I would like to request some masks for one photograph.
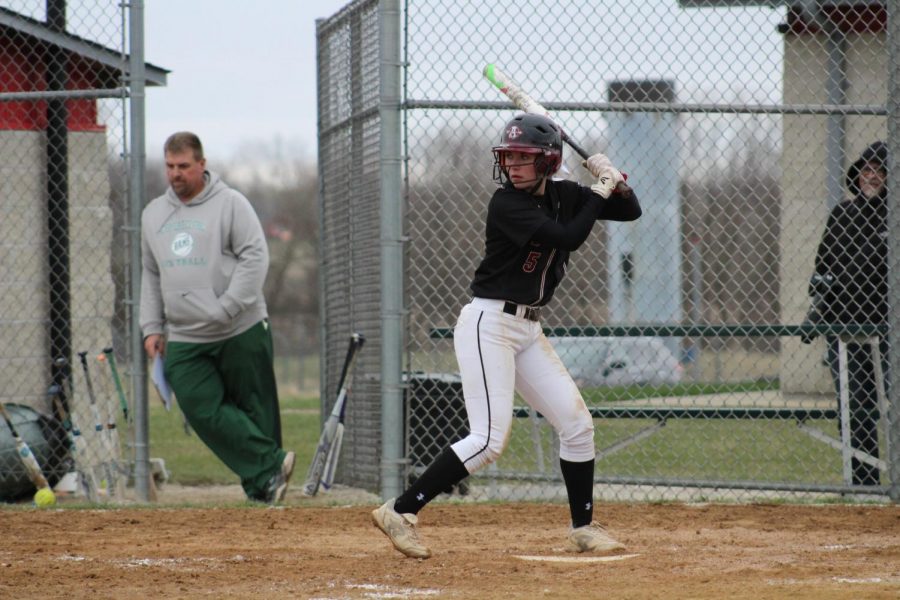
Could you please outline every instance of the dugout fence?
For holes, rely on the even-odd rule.
[[[318,25],[323,374],[323,409],[328,409],[349,332],[361,329],[370,341],[356,371],[339,479],[392,496],[427,465],[427,458],[464,431],[451,337],[457,312],[470,299],[468,284],[482,254],[484,215],[493,186],[491,149],[504,123],[517,112],[480,74],[486,63],[495,63],[545,105],[583,147],[606,153],[627,172],[645,211],[635,224],[599,225],[569,263],[568,274],[542,321],[554,341],[593,340],[566,361],[586,371],[582,391],[595,418],[598,453],[595,478],[599,495],[615,500],[810,497],[825,494],[897,499],[900,494],[896,385],[862,402],[834,386],[842,369],[829,347],[857,350],[873,334],[890,349],[896,329],[897,171],[889,168],[886,224],[873,224],[882,234],[890,311],[885,323],[843,323],[841,327],[804,324],[816,251],[831,208],[851,198],[844,181],[848,168],[868,145],[879,139],[897,156],[900,47],[898,2],[555,1],[533,2],[355,1]],[[464,493],[475,498],[564,499],[552,430],[523,404],[502,460],[467,480]],[[659,340],[677,364],[666,374],[624,351],[626,340]],[[567,149],[564,176],[588,183],[576,155]],[[855,483],[852,471],[860,459],[878,472],[875,482]],[[885,352],[881,383],[897,370],[897,352]],[[807,346],[800,339],[813,331],[819,335]]]
[[[166,84],[166,70],[143,61],[143,1],[120,3],[77,0],[7,0],[0,4],[0,257],[0,402],[19,409],[11,411],[14,425],[27,432],[34,413],[41,415],[45,437],[31,437],[52,485],[76,471],[95,481],[92,501],[121,500],[123,484],[134,480],[139,499],[147,499],[149,476],[146,379],[142,358],[141,337],[136,317],[140,270],[139,221],[143,195],[144,145],[144,88]],[[33,490],[11,443],[4,443],[0,455],[4,500],[26,498]],[[123,392],[120,396],[110,366],[116,364]],[[88,376],[95,393],[88,394]]]

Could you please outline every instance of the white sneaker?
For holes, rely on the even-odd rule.
[[[290,451],[286,453],[281,466],[281,469],[272,476],[267,484],[264,501],[268,503],[274,505],[282,502],[286,494],[289,482],[293,472],[296,457],[294,451]]]
[[[571,550],[578,552],[604,552],[625,551],[625,546],[616,540],[607,533],[605,529],[595,521],[588,525],[572,529],[568,537]]]
[[[415,558],[427,558],[431,557],[431,551],[420,542],[416,529],[417,517],[413,514],[400,514],[394,510],[395,499],[392,498],[372,512],[373,523],[387,535],[396,549],[407,556]]]

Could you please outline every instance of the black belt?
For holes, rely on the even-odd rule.
[[[523,306],[524,312],[522,318],[533,321],[540,321],[540,307],[535,307]],[[513,302],[505,301],[503,308],[503,312],[512,315],[517,315],[519,305]]]

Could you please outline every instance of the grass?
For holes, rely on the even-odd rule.
[[[649,437],[597,461],[597,474],[607,476],[731,480],[775,482],[841,483],[841,458],[838,452],[800,431],[792,420],[681,420],[675,419]],[[186,485],[235,484],[237,479],[194,434],[185,435],[180,410],[175,406],[167,413],[158,401],[150,406],[150,455],[165,459],[171,482]],[[535,430],[530,419],[515,419],[507,450],[497,465],[501,472],[536,472],[540,469],[535,441],[537,435],[543,455],[544,471],[555,472],[555,439],[548,424],[541,419]],[[320,432],[319,399],[313,396],[285,396],[281,403],[284,446],[297,452],[297,473],[306,473]],[[649,387],[594,388],[583,392],[589,404],[655,397],[731,393],[777,389],[777,382],[759,381],[739,383],[695,384]],[[656,423],[646,419],[595,420],[595,438],[598,451]],[[836,424],[830,421],[810,422],[832,436],[836,435]]]
[[[587,404],[592,405],[600,403],[663,397],[694,396],[716,394],[729,394],[779,390],[779,384],[778,380],[768,380],[764,379],[756,381],[711,383],[683,383],[668,385],[640,385],[586,388],[582,390],[582,394]]]
[[[159,402],[152,402],[149,410],[150,434],[150,457],[164,458],[171,482],[186,485],[239,484],[238,477],[222,463],[193,432],[185,433],[182,414],[175,403],[168,413]],[[296,452],[297,456],[295,474],[306,472],[318,439],[320,430],[319,401],[316,397],[287,396],[281,399],[281,410],[283,446]]]
[[[733,420],[677,419],[668,421],[666,425],[648,437],[596,461],[597,475],[618,477],[806,483],[840,484],[842,480],[840,453],[802,432],[792,420]],[[540,419],[536,428],[530,419],[516,419],[507,449],[498,464],[500,472],[539,472],[537,437],[543,457],[543,472],[554,473],[557,469],[554,446],[556,442],[549,425]],[[609,419],[595,421],[595,442],[598,452],[656,423],[648,419]],[[813,425],[832,436],[837,436],[836,424],[830,421],[808,421],[806,425]]]

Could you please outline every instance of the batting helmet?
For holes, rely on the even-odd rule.
[[[505,125],[500,143],[492,148],[494,159],[494,180],[502,182],[506,174],[503,162],[503,155],[507,152],[518,152],[537,155],[535,161],[535,172],[538,177],[548,177],[558,171],[562,163],[562,134],[558,126],[550,118],[540,115],[525,113],[516,116]]]

